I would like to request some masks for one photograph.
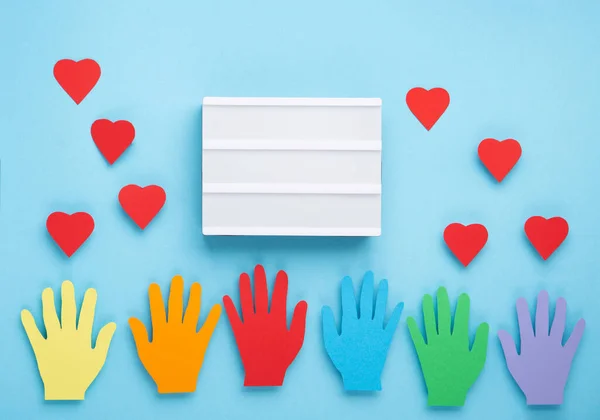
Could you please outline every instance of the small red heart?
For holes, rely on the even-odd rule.
[[[442,88],[435,88],[428,90],[418,87],[409,90],[406,96],[406,102],[410,110],[426,129],[430,130],[448,108],[450,101],[450,97],[447,91]]]
[[[489,138],[484,140],[479,144],[478,153],[480,159],[484,165],[497,181],[501,182],[517,163],[521,156],[522,150],[519,142],[513,139],[508,139],[501,141]]]
[[[166,193],[162,187],[155,185],[143,187],[132,184],[122,188],[119,194],[119,201],[124,210],[137,225],[143,230],[152,220],[156,216],[163,206],[166,200]]]
[[[92,233],[95,226],[93,217],[89,214],[84,212],[78,212],[70,215],[63,212],[54,212],[48,216],[46,224],[47,229],[50,235],[56,243],[67,256],[71,257],[78,249],[89,237]]]
[[[486,244],[488,237],[488,232],[484,225],[478,224],[473,224],[465,226],[459,223],[452,223],[445,228],[444,233],[444,240],[451,251],[465,267],[470,263]]]
[[[80,104],[83,100],[95,86],[99,79],[101,74],[101,69],[97,62],[91,59],[84,59],[80,61],[76,61],[68,59],[62,59],[55,64],[53,73],[56,80],[69,96],[74,100],[76,104]]]
[[[111,166],[131,144],[135,137],[135,128],[129,121],[121,120],[114,122],[114,123],[107,119],[99,119],[94,122],[91,127],[91,134],[94,142],[101,153]]]
[[[554,217],[549,219],[539,216],[533,216],[527,220],[524,227],[526,235],[534,247],[543,259],[547,260],[550,256],[562,243],[566,238],[569,231],[569,227],[567,221],[561,217]]]

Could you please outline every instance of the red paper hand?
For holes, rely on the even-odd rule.
[[[303,344],[305,332],[307,305],[306,301],[300,301],[295,307],[290,328],[287,328],[286,303],[287,298],[288,282],[287,274],[283,271],[278,272],[275,282],[270,311],[269,307],[267,285],[265,270],[261,265],[256,265],[254,275],[254,284],[255,298],[253,303],[250,276],[245,273],[241,274],[239,284],[242,321],[230,297],[226,295],[223,300],[227,315],[231,324],[245,371],[245,377],[244,386],[282,386],[286,371],[295,358]]]

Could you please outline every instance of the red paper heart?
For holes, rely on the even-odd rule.
[[[95,86],[99,79],[101,74],[101,69],[97,62],[91,59],[84,59],[78,62],[70,59],[62,59],[57,62],[54,67],[54,76],[58,83],[75,102],[76,104],[80,104],[83,100]]]
[[[84,212],[78,212],[70,215],[62,212],[54,212],[48,216],[46,224],[47,229],[50,235],[56,243],[67,256],[71,257],[88,238],[93,231],[95,226],[93,217],[89,214]]]
[[[135,131],[134,127],[129,121],[121,120],[114,122],[114,123],[107,119],[99,119],[94,122],[91,127],[91,134],[94,142],[101,153],[111,166],[131,144],[135,137]]]
[[[445,228],[444,233],[444,240],[451,251],[462,264],[466,267],[475,257],[479,253],[486,243],[488,238],[488,232],[484,225],[478,224],[473,224],[465,226],[458,223],[452,223]]]
[[[410,110],[426,129],[430,130],[439,119],[448,107],[450,102],[450,97],[447,91],[442,88],[435,88],[428,90],[418,87],[410,90],[406,96],[406,102]]]
[[[164,190],[160,186],[154,185],[143,187],[132,184],[122,188],[119,194],[119,201],[124,210],[137,225],[142,229],[146,227],[162,208],[166,200],[166,195]]]
[[[569,227],[567,221],[561,217],[554,217],[549,219],[539,216],[533,216],[527,220],[524,227],[526,235],[533,246],[544,260],[547,260],[554,251],[560,246],[567,236],[569,231]]]
[[[478,148],[478,154],[480,159],[484,165],[497,181],[501,182],[516,164],[521,156],[522,150],[519,142],[513,139],[508,139],[501,141],[489,138],[482,141]]]

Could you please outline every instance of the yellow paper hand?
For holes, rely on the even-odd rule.
[[[43,318],[48,338],[42,336],[30,311],[24,309],[21,313],[21,320],[33,349],[44,386],[46,400],[83,400],[87,389],[99,373],[105,362],[107,354],[116,326],[114,322],[109,323],[100,330],[96,343],[96,347],[92,349],[92,330],[97,296],[96,289],[88,289],[85,294],[81,309],[78,326],[76,324],[77,314],[74,287],[70,281],[64,281],[61,288],[62,302],[60,323],[56,312],[52,288],[45,289],[42,294]]]

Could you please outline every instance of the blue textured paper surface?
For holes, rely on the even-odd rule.
[[[600,2],[524,1],[282,0],[74,1],[0,1],[0,156],[2,163],[0,218],[0,417],[8,419],[251,419],[268,420],[345,419],[591,419],[600,417],[598,390],[600,227],[598,115],[600,111]],[[383,236],[374,239],[296,238],[204,238],[201,233],[201,100],[205,96],[381,97],[383,101]],[[283,389],[243,390],[243,372],[227,320],[221,319],[208,350],[195,395],[160,397],[138,359],[126,319],[134,314],[149,323],[146,287],[154,280],[165,289],[175,273],[203,284],[203,316],[225,293],[236,294],[239,272],[252,270],[256,263],[264,264],[268,274],[284,268],[290,276],[289,303],[304,299],[309,303],[305,344],[287,374]],[[49,285],[56,290],[64,278],[73,280],[79,300],[88,286],[99,292],[95,329],[113,319],[119,325],[105,366],[82,403],[46,403],[32,352],[18,317],[25,306],[41,321],[40,291]],[[471,327],[487,320],[491,329],[488,362],[460,412],[427,409],[425,388],[406,326],[406,316],[419,316],[421,297],[442,285],[454,296],[467,291],[471,298]],[[389,281],[389,302],[406,302],[402,319],[392,342],[382,378],[384,390],[374,395],[347,396],[323,347],[320,309],[339,301],[339,280],[347,274],[358,280],[368,268]],[[514,302],[522,295],[531,303],[542,288],[569,301],[567,334],[581,316],[589,322],[567,385],[564,405],[557,409],[529,409],[506,368],[495,332],[502,328],[517,336]],[[49,239],[44,222],[51,211],[90,211],[97,226],[89,241],[68,261]],[[116,197],[121,187],[130,183],[162,185],[167,193],[167,205],[143,233],[122,213]],[[95,58],[103,69],[98,85],[78,107],[60,88],[51,73],[59,58]],[[136,127],[136,142],[111,168],[91,141],[90,126],[97,118],[129,119]],[[477,144],[486,137],[519,139],[523,148],[523,158],[501,184],[497,184],[477,159]],[[465,270],[442,244],[442,229],[452,222],[485,224],[489,232],[488,244]],[[526,219],[533,215],[566,217],[570,226],[569,237],[546,263],[529,244],[522,229]],[[405,93],[414,86],[447,88],[452,98],[449,109],[428,133],[405,106]]]

